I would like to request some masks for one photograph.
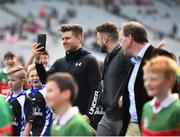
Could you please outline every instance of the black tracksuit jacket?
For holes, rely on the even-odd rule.
[[[86,51],[81,48],[73,52],[67,53],[66,52],[66,56],[63,58],[57,59],[51,67],[48,72],[46,72],[42,64],[37,64],[36,62],[36,69],[42,83],[45,84],[47,76],[53,73],[58,72],[67,72],[73,75],[79,87],[79,93],[76,100],[74,101],[73,105],[75,105],[79,107],[81,114],[85,114],[91,119],[95,111],[99,97],[100,93],[102,90],[101,83],[100,85],[101,78],[100,71],[97,60],[88,52]]]

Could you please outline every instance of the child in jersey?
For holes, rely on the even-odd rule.
[[[8,86],[12,93],[7,97],[7,100],[10,104],[12,108],[13,116],[12,122],[13,130],[13,135],[18,136],[26,136],[30,135],[30,131],[32,126],[32,124],[34,117],[32,113],[32,104],[31,100],[26,94],[23,89],[23,85],[25,81],[26,77],[26,73],[25,69],[21,66],[15,66],[8,71]]]
[[[3,62],[5,67],[2,69],[0,69],[0,94],[7,96],[7,95],[11,94],[9,89],[8,84],[7,74],[10,69],[16,66],[17,66],[18,62],[17,64],[17,57],[14,53],[9,51],[10,52],[8,52],[4,54],[4,58]],[[25,81],[23,87],[24,90],[30,89],[29,88],[31,85],[26,82],[28,81]]]
[[[35,118],[32,124],[32,135],[35,136],[49,136],[50,132],[50,128],[52,121],[52,113],[48,106],[47,106],[46,102],[45,97],[47,90],[44,84],[43,86],[38,76],[35,66],[35,64],[31,64],[27,69],[28,79],[31,84],[32,84],[32,88],[30,89],[26,92],[31,99],[33,103],[33,114],[35,117]]]
[[[15,54],[12,52],[8,52],[6,53],[5,53],[3,62],[5,66],[4,68],[0,70],[0,94],[4,95],[8,95],[9,91],[8,83],[7,74],[9,70],[10,69],[16,65],[16,59],[17,61]]]
[[[1,95],[0,96],[0,109],[1,107],[0,112],[0,136],[10,136],[14,135],[12,133],[12,128],[11,124],[12,116],[11,110],[9,105],[10,104],[6,102],[5,96]]]
[[[72,107],[72,103],[77,96],[78,89],[75,81],[71,75],[67,73],[55,73],[48,77],[47,84],[47,97],[46,95],[47,101],[49,106],[54,109],[57,115],[51,127],[51,136],[88,136],[92,135],[92,130],[89,125],[82,116],[79,112],[77,107]]]
[[[152,100],[146,103],[143,110],[142,121],[142,134],[145,136],[180,136],[180,104],[179,97],[177,93],[172,93],[172,91],[176,81],[177,63],[173,60],[167,57],[161,56],[154,58],[147,62],[145,66],[143,67],[144,75],[144,85],[146,89],[149,96],[154,97]]]

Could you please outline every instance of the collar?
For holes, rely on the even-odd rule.
[[[175,101],[179,99],[179,95],[176,93],[175,93],[171,95],[165,99],[160,103],[160,107],[158,108],[155,107],[156,100],[157,101],[158,101],[157,97],[155,97],[151,100],[153,101],[150,101],[150,105],[152,108],[154,113],[159,113],[162,109],[167,107]]]
[[[146,51],[148,49],[150,45],[149,43],[146,43],[144,47],[138,52],[137,56],[131,58],[131,62],[134,64],[137,64],[135,63],[141,62],[142,58],[143,58]]]
[[[115,46],[117,47],[113,47],[115,48],[108,54],[112,55],[117,53],[118,52],[119,52],[120,47],[121,49],[120,45]]]
[[[7,68],[6,66],[3,70],[3,71],[6,75],[8,72]]]
[[[45,87],[45,85],[41,85],[39,88],[35,89],[32,87],[31,90],[32,95],[34,96],[34,95]]]
[[[81,48],[79,49],[78,49],[74,51],[70,52],[66,52],[66,59],[69,61],[74,60],[78,60],[85,55],[90,54],[90,53],[85,50]]]
[[[106,62],[104,63],[108,65],[109,64],[111,60],[114,56],[115,55],[119,52],[120,52],[121,47],[118,45],[115,47],[114,48],[109,54],[108,52],[104,62]]]
[[[25,94],[25,92],[23,90],[17,95],[16,96],[13,92],[9,97],[9,100],[11,104],[14,100],[20,96]]]
[[[73,117],[79,113],[79,111],[78,107],[73,107],[71,108],[66,112],[65,113],[62,117],[58,117],[55,119],[55,123],[56,123],[58,129],[59,129],[63,126]]]

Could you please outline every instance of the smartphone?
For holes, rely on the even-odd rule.
[[[45,52],[46,48],[46,34],[38,34],[37,41],[37,43],[42,43],[38,46],[40,47],[44,47],[39,51],[44,52]]]

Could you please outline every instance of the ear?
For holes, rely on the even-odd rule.
[[[22,79],[20,80],[22,84],[23,85],[24,85],[26,81],[26,79]]]
[[[128,38],[130,42],[134,39],[133,38],[131,34],[129,34]]]
[[[108,41],[108,37],[104,35],[102,39],[103,43],[107,43]]]
[[[166,81],[168,88],[172,88],[176,85],[174,84],[178,84],[176,82],[177,79],[175,77],[171,77],[168,79],[166,79]],[[173,83],[174,81],[175,83]]]
[[[78,39],[80,43],[82,43],[84,38],[82,37],[84,36],[80,35],[76,37],[78,38],[76,39]]]
[[[71,91],[67,89],[68,90],[63,91],[63,95],[65,99],[70,100],[71,96]]]

